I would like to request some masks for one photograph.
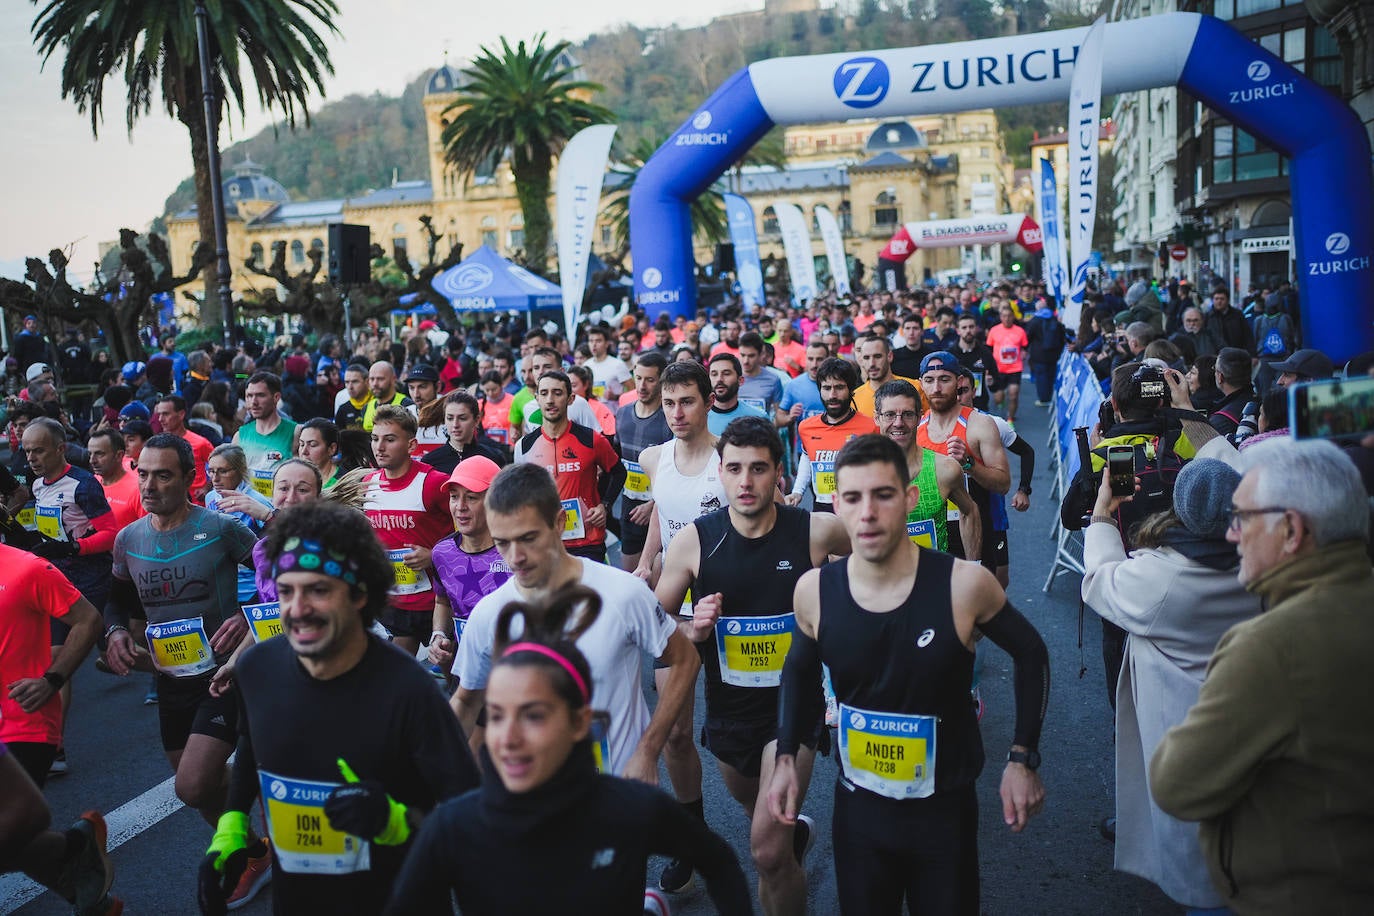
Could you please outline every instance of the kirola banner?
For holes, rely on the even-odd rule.
[[[835,216],[824,205],[816,205],[815,210],[816,219],[824,246],[835,291],[838,296],[846,297],[851,295],[849,271],[841,233]]]
[[[1065,256],[1065,247],[1057,184],[1053,163],[1047,158],[1040,161],[1040,173],[1036,185],[1036,203],[1042,232],[1043,248],[1043,261],[1042,276],[1055,299],[1057,307],[1062,310],[1064,306],[1064,290],[1067,285],[1068,274]]]
[[[754,61],[732,75],[687,118],[638,173],[629,202],[636,303],[650,312],[694,316],[697,306],[690,204],[773,126],[865,118],[876,120],[1065,101],[1090,29],[1077,28],[943,44]],[[1110,60],[1112,66],[1100,74],[1100,91],[1107,95],[1175,85],[1287,158],[1293,193],[1294,261],[1301,290],[1304,342],[1340,360],[1374,347],[1374,297],[1367,295],[1374,275],[1374,208],[1350,203],[1374,200],[1374,173],[1370,168],[1370,139],[1357,113],[1344,101],[1222,20],[1196,13],[1171,12],[1098,26],[1102,51],[1082,56]],[[879,272],[885,281],[902,265],[888,260]],[[1096,113],[1087,134],[1096,143]],[[1070,191],[1077,175],[1063,175]]]
[[[775,204],[775,208],[792,286],[792,295],[798,304],[804,304],[815,298],[817,287],[814,260],[811,248],[811,242],[805,218],[800,208],[791,204]]]
[[[616,129],[615,124],[592,125],[578,132],[567,144],[559,161],[556,192],[557,240],[565,329],[569,340],[575,339],[575,325],[585,293],[586,277],[606,165]]]
[[[751,206],[744,197],[731,193],[724,193],[724,200],[730,238],[733,246],[736,271],[736,281],[740,287],[740,294],[746,307],[765,303],[764,281],[759,253],[754,213]]]
[[[1067,327],[1078,328],[1091,254],[1097,202],[1103,49],[1105,17],[1099,17],[1092,26],[1080,47],[1070,86],[1068,132],[1069,149],[1068,206],[1072,268],[1069,296],[1061,311],[1061,318]]]

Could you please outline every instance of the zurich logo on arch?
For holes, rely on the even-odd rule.
[[[650,267],[645,269],[642,275],[642,281],[645,286],[650,289],[655,289],[659,287],[662,282],[662,274],[660,270],[654,267]]]
[[[1263,82],[1269,78],[1271,74],[1271,69],[1268,63],[1262,60],[1254,60],[1247,67],[1247,75],[1250,80],[1257,83]]]
[[[875,57],[857,57],[846,60],[837,67],[833,80],[834,90],[839,101],[851,108],[864,109],[878,105],[885,97],[890,86],[890,75],[886,63]]]
[[[1325,247],[1328,253],[1335,256],[1339,256],[1344,254],[1350,249],[1350,239],[1348,235],[1342,232],[1336,232],[1329,235],[1325,241]]]
[[[699,131],[705,130],[712,124],[712,116],[709,110],[702,110],[695,115],[692,120],[692,126]]]

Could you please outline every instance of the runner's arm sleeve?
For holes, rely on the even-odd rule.
[[[1041,636],[1031,623],[1008,601],[992,618],[979,625],[979,629],[990,639],[1012,657],[1014,665],[1014,691],[1016,710],[1016,718],[1013,744],[1036,750],[1047,708],[1050,684],[1050,673],[1048,652]]]
[[[626,468],[615,453],[608,440],[601,436],[598,450],[604,449],[602,465],[604,472],[598,481],[597,487],[603,504],[609,509],[622,491],[627,475]]]
[[[240,732],[236,745],[236,754],[229,777],[225,810],[249,813],[259,791],[258,775],[255,755],[250,736],[247,730],[246,714],[241,701],[239,714]]]
[[[799,628],[795,628],[790,649],[784,664],[779,692],[777,750],[777,755],[795,755],[804,738],[809,737],[824,709],[824,700],[821,687],[822,671],[818,643]]]
[[[133,580],[112,575],[110,590],[106,605],[103,611],[104,625],[107,632],[111,627],[118,626],[128,629],[131,617],[143,610]]]
[[[728,916],[753,913],[750,889],[732,847],[700,820],[687,812],[685,808],[663,793],[655,791],[650,795],[654,804],[654,825],[647,834],[663,841],[664,848],[652,850],[691,862],[706,880],[708,892],[717,913]]]
[[[791,491],[792,495],[804,495],[806,488],[810,485],[812,477],[812,466],[809,457],[803,452],[799,461],[797,474]]]
[[[114,513],[107,510],[104,514],[91,518],[92,531],[74,542],[79,554],[87,555],[99,553],[108,553],[112,548],[119,529],[115,520]]]
[[[1020,469],[1018,485],[1018,489],[1030,491],[1035,464],[1035,449],[1022,437],[1018,434],[1007,450],[1017,455],[1020,460]]]

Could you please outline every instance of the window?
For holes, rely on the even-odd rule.
[[[1278,153],[1263,146],[1252,135],[1231,125],[1218,123],[1213,130],[1212,152],[1213,156],[1213,183],[1223,183],[1273,178],[1286,174],[1286,164]]]
[[[511,229],[508,233],[508,247],[511,249],[523,248],[525,244],[525,234],[523,229]]]
[[[318,250],[323,251],[325,248],[325,242],[320,238],[317,237],[312,239],[310,246],[312,250]]]
[[[850,204],[848,200],[842,200],[839,205],[837,215],[837,221],[842,234],[847,235],[852,232],[852,217]]]
[[[392,237],[392,244],[393,252],[400,252],[405,253],[408,249],[408,243],[406,237]]]
[[[498,233],[494,230],[485,230],[481,233],[482,245],[495,249],[498,247]]]
[[[775,235],[780,233],[776,212],[771,205],[764,209],[762,216],[763,232],[766,235]]]
[[[990,148],[986,147],[979,147],[979,157],[985,159],[990,158],[991,154],[990,152]]]
[[[290,242],[291,259],[293,264],[301,265],[305,263],[305,251],[303,242],[298,239]]]
[[[490,215],[482,217],[479,225],[484,229],[493,229],[497,227],[497,221],[495,217]]]
[[[251,245],[250,254],[251,261],[254,266],[261,268],[263,265],[264,250],[262,244],[256,242]]]
[[[875,229],[887,229],[897,226],[901,222],[895,189],[888,188],[881,192],[876,198],[872,213],[872,221]]]

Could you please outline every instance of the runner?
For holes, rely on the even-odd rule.
[[[114,516],[117,529],[121,529],[145,514],[138,490],[137,476],[134,472],[132,462],[126,455],[124,436],[117,430],[109,428],[92,432],[88,441],[88,454],[93,472],[97,475]]]
[[[854,348],[855,361],[861,370],[864,380],[863,384],[856,386],[853,392],[855,409],[872,420],[875,414],[874,394],[881,386],[895,379],[901,378],[919,388],[918,380],[894,375],[892,371],[893,349],[890,341],[886,337],[869,335],[860,338]]]
[[[368,371],[366,366],[350,364],[344,372],[344,389],[335,400],[340,402],[336,408],[334,422],[339,429],[362,428],[364,417],[371,405],[372,397],[368,384]]]
[[[390,362],[380,361],[374,363],[368,368],[367,382],[371,397],[363,413],[361,426],[365,430],[371,433],[377,410],[384,406],[395,406],[407,409],[413,417],[417,414],[414,401],[404,393],[397,390],[397,378],[395,369]]]
[[[234,433],[231,441],[244,449],[249,471],[249,481],[258,494],[271,497],[273,472],[278,464],[295,453],[296,423],[281,416],[278,410],[282,392],[280,379],[272,373],[259,371],[249,377],[244,394],[246,412],[253,422],[247,422]]]
[[[140,456],[138,476],[143,503],[149,514],[120,531],[115,540],[110,598],[104,612],[107,664],[116,675],[127,675],[135,666],[146,671],[149,663],[158,671],[158,717],[163,750],[174,773],[177,796],[213,826],[224,809],[226,764],[234,748],[237,713],[236,697],[211,697],[208,686],[217,667],[239,645],[248,628],[236,599],[236,569],[249,563],[255,537],[234,517],[190,504],[188,497],[194,474],[194,458],[189,445],[181,438],[159,433],[148,440]],[[229,902],[238,906],[252,898],[272,876],[267,842],[249,842],[247,864]],[[129,631],[130,616],[145,613],[151,655],[136,648]]]
[[[631,370],[615,356],[610,353],[611,330],[605,323],[592,325],[587,331],[587,342],[593,356],[584,364],[592,372],[593,380],[590,395],[614,410],[620,395],[631,378]]]
[[[527,384],[512,398],[510,412],[511,429],[522,429],[521,436],[526,436],[539,429],[542,419],[538,398],[538,380],[547,372],[560,371],[563,364],[557,351],[547,346],[534,349],[523,363]],[[566,416],[573,422],[593,430],[599,429],[599,422],[585,399],[574,396],[565,412]]]
[[[498,465],[509,463],[505,449],[484,437],[480,426],[481,408],[476,399],[465,391],[460,390],[448,393],[438,404],[443,422],[442,429],[446,437],[446,443],[427,453],[420,460],[446,474],[450,474],[459,463],[469,457],[482,456]]]
[[[709,378],[712,385],[714,399],[711,409],[708,426],[712,434],[719,435],[733,419],[743,416],[767,416],[761,410],[743,402],[739,397],[741,382],[741,363],[735,354],[726,350],[721,350],[719,343],[707,365]]]
[[[372,446],[378,468],[362,478],[367,490],[363,509],[392,565],[395,580],[386,606],[377,616],[399,647],[413,656],[432,629],[434,594],[431,578],[433,545],[452,532],[452,522],[442,488],[447,479],[440,471],[411,458],[410,450],[416,430],[415,419],[404,406],[386,405],[377,409],[373,419]]]
[[[462,735],[427,676],[404,655],[366,631],[374,616],[387,606],[393,566],[362,516],[353,510],[319,501],[283,510],[268,535],[266,552],[280,601],[283,638],[270,638],[243,653],[236,670],[243,711],[227,803],[198,875],[201,912],[221,914],[247,853],[249,810],[260,794],[273,842],[275,912],[380,913],[402,863],[408,842],[425,813],[440,801],[476,787],[479,777]],[[379,414],[373,433],[388,425]]]
[[[657,351],[648,351],[637,358],[633,374],[635,401],[619,408],[615,419],[622,459],[627,474],[621,501],[621,538],[622,569],[632,570],[638,567],[652,516],[653,504],[648,487],[648,479],[638,459],[646,448],[666,442],[672,437],[661,405],[661,377],[668,363]]]
[[[541,416],[540,428],[524,437],[516,446],[515,463],[533,463],[545,469],[556,482],[565,513],[562,537],[570,553],[604,563],[606,558],[606,521],[626,478],[625,469],[609,442],[598,431],[569,420],[567,410],[571,397],[571,382],[565,373],[549,370],[538,379],[538,399]]]
[[[1011,605],[991,574],[976,565],[915,546],[906,535],[905,519],[917,502],[901,449],[880,435],[850,441],[837,459],[837,513],[854,545],[854,555],[803,575],[795,594],[796,626],[782,675],[776,765],[767,799],[773,816],[785,824],[796,823],[804,769],[796,754],[820,713],[821,664],[828,666],[839,703],[838,754],[841,772],[835,792],[832,832],[840,913],[867,916],[909,912],[979,913],[976,783],[983,764],[982,740],[969,696],[975,628],[1007,650],[1015,661],[1016,729],[1001,785],[1003,821],[1016,832],[1044,805],[1037,744],[1049,695],[1048,654],[1038,633]]]
[[[161,432],[175,435],[186,440],[191,446],[196,462],[196,477],[192,492],[193,500],[199,502],[203,500],[210,486],[205,469],[214,446],[209,440],[190,430],[186,427],[187,402],[177,394],[164,395],[153,407],[153,416],[159,425]]]
[[[321,418],[314,418],[298,426],[295,456],[308,462],[318,469],[325,488],[333,486],[341,475],[339,471],[339,429],[333,421]]]
[[[490,677],[482,789],[442,805],[427,818],[399,879],[387,911],[394,914],[451,914],[453,896],[466,916],[491,916],[564,910],[574,913],[638,913],[662,906],[655,893],[644,890],[646,857],[657,853],[684,857],[702,868],[717,913],[750,914],[747,885],[731,848],[654,788],[595,774],[593,691],[602,688],[576,642],[586,640],[599,620],[619,613],[619,608],[600,615],[601,597],[591,589],[574,586],[535,603],[507,603],[494,623],[496,659]],[[521,619],[521,636],[511,635],[517,614]]]
[[[846,441],[855,436],[875,432],[877,428],[871,417],[859,413],[855,408],[853,394],[858,384],[857,373],[852,363],[836,356],[825,360],[816,371],[816,378],[825,412],[802,421],[798,427],[798,438],[803,457],[791,493],[784,499],[789,506],[800,505],[808,486],[814,493],[813,511],[832,512],[834,489],[833,461],[835,456]]]
[[[983,533],[983,549],[980,557],[991,562],[983,564],[993,570],[1004,590],[1009,584],[1009,521],[1004,493],[990,492],[991,530]],[[1011,507],[1020,513],[1029,510],[1035,459],[1035,452],[1032,446],[1014,430],[1004,418],[987,414],[996,426],[1005,450],[1019,457],[1019,472],[1017,488],[1011,499]],[[961,368],[956,390],[961,407],[972,406],[976,381],[971,370]]]
[[[775,426],[785,428],[825,412],[815,375],[821,364],[831,355],[828,348],[818,339],[814,339],[805,347],[805,371],[794,378],[784,386],[783,395],[775,414]]]
[[[48,560],[97,608],[102,608],[108,598],[112,549],[119,526],[99,483],[91,471],[72,466],[67,461],[65,430],[59,422],[43,416],[28,423],[20,440],[32,477],[29,487],[33,495],[36,531],[44,537],[32,552]],[[57,657],[68,634],[68,626],[60,620],[51,621],[50,643],[53,658]],[[52,764],[53,775],[63,776],[69,771],[65,750],[60,740]],[[64,717],[70,715],[73,694],[70,683],[59,684]]]
[[[763,361],[764,340],[757,332],[748,332],[740,337],[739,356],[741,366],[740,385],[740,401],[763,412],[766,417],[773,417],[777,407],[782,398],[784,381],[766,366]],[[784,372],[782,378],[788,378]]]
[[[985,537],[991,529],[990,493],[1005,493],[1010,487],[1009,467],[997,428],[990,418],[969,407],[960,407],[957,398],[957,379],[960,365],[956,357],[944,350],[926,356],[922,363],[922,386],[930,406],[917,428],[917,441],[920,446],[944,454],[958,462],[967,476],[966,485],[980,513],[981,528]],[[949,530],[950,552],[959,558],[970,559],[969,547],[956,538],[957,531]],[[986,565],[990,558],[982,555],[981,560]]]
[[[986,412],[989,408],[991,391],[999,387],[997,361],[991,350],[981,341],[982,329],[975,315],[965,314],[959,317],[957,323],[957,343],[948,351],[958,359],[961,365],[970,370],[973,376],[973,407]]]
[[[801,865],[812,838],[809,818],[797,832],[773,820],[759,799],[771,776],[777,717],[777,686],[792,627],[791,594],[800,576],[832,555],[848,554],[850,547],[842,525],[832,517],[778,504],[772,499],[784,454],[781,444],[768,421],[748,418],[733,421],[716,444],[728,508],[701,516],[680,532],[669,547],[656,593],[662,606],[677,606],[690,591],[694,602],[693,618],[679,627],[695,644],[706,672],[706,715],[701,741],[714,755],[726,788],[751,820],[750,846],[760,878],[759,896],[765,913],[804,913],[807,883]],[[664,872],[659,886],[677,893],[692,884],[691,866],[675,860]],[[805,740],[800,763],[803,794],[815,751],[824,734],[819,715]],[[700,818],[700,805],[687,807]]]
[[[412,457],[421,458],[448,442],[445,427],[445,407],[438,396],[439,376],[437,369],[425,363],[417,363],[410,370],[404,380],[410,398],[416,406],[417,434],[412,449]]]
[[[908,537],[920,546],[945,552],[949,551],[948,520],[957,512],[961,543],[982,546],[981,516],[964,484],[964,476],[957,462],[945,455],[919,445],[916,435],[920,401],[916,391],[908,382],[897,380],[886,384],[875,394],[875,404],[882,434],[899,446],[906,457],[911,485],[917,488],[918,502],[907,518]]]
[[[1007,421],[1014,425],[1018,405],[1021,374],[1023,369],[1025,351],[1029,346],[1029,340],[1024,329],[1017,322],[1015,311],[1011,305],[1004,303],[998,309],[999,323],[988,330],[986,337],[988,346],[992,351],[997,361],[999,388],[993,394],[993,400],[999,408],[1005,407]]]
[[[480,390],[481,422],[484,433],[492,442],[509,449],[512,443],[510,411],[511,407],[510,395],[506,392],[501,374],[492,369],[482,376],[479,386]]]
[[[550,475],[534,464],[518,464],[501,470],[486,493],[487,522],[498,549],[514,576],[479,602],[466,625],[453,671],[460,683],[451,703],[464,728],[471,733],[483,704],[493,657],[497,614],[511,600],[544,601],[557,590],[579,583],[591,588],[614,613],[601,616],[576,642],[588,657],[593,675],[593,707],[610,717],[598,726],[596,741],[602,771],[657,785],[657,759],[694,683],[699,664],[692,648],[643,582],[626,572],[568,554],[561,536],[565,528],[559,492]],[[641,653],[646,653],[673,669],[651,717],[645,702],[640,679]]]
[[[466,623],[478,602],[510,578],[511,572],[496,547],[487,524],[484,496],[501,467],[483,455],[464,459],[454,470],[442,488],[447,492],[455,533],[440,540],[434,548],[433,557],[436,571],[433,627],[428,652],[430,662],[446,672],[450,670]]]

